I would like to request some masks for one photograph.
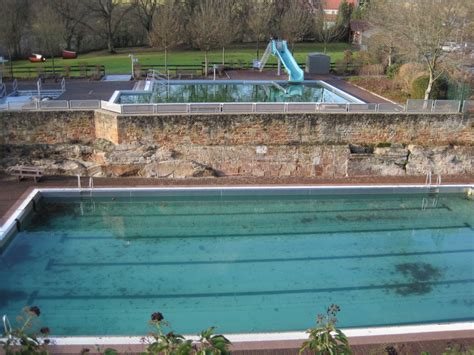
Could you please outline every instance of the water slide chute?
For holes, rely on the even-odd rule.
[[[266,51],[264,53],[260,62],[260,70],[261,72],[270,55],[271,54],[277,57],[283,64],[285,68],[289,75],[289,82],[300,82],[304,80],[304,72],[299,66],[291,53],[288,48],[287,41],[283,40],[271,40],[267,47]]]

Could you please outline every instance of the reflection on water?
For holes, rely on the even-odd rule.
[[[152,93],[140,94],[122,94],[120,97],[120,103],[124,104],[131,103],[178,103],[197,102],[318,102],[341,103],[347,103],[347,100],[326,88],[318,85],[289,84],[279,85],[270,82],[263,84],[231,84],[227,83],[211,84],[174,84],[168,85],[156,84]]]

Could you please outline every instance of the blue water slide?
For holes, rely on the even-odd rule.
[[[291,53],[288,48],[287,41],[281,40],[272,40],[272,54],[278,57],[281,61],[289,74],[289,81],[296,82],[300,82],[304,80],[304,73],[302,69],[298,65],[296,61]]]

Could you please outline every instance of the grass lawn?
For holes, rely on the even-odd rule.
[[[55,60],[55,64],[60,67],[65,65],[70,66],[81,64],[96,65],[104,65],[107,74],[121,74],[130,73],[131,65],[129,54],[134,54],[138,59],[139,64],[148,65],[152,64],[157,65],[164,64],[164,53],[150,48],[123,48],[118,50],[117,54],[111,55],[104,51],[90,53],[81,55],[76,59],[64,60],[59,58]],[[249,63],[256,58],[256,43],[250,44],[229,46],[226,50],[226,62],[230,62],[238,63],[239,61]],[[188,65],[193,64],[200,65],[204,60],[204,52],[196,50],[175,50],[169,51],[168,58],[168,64],[184,64]],[[324,45],[317,43],[300,43],[295,46],[294,51],[295,58],[299,62],[305,62],[308,53],[317,52],[322,52]],[[343,57],[344,50],[350,49],[350,45],[346,43],[333,43],[328,45],[327,54],[331,56],[331,62]],[[34,68],[40,68],[43,66],[51,67],[51,61],[48,57],[47,63],[31,63],[26,60],[14,61],[13,68],[22,66],[26,66]],[[209,61],[221,62],[222,58],[222,50],[214,50],[209,52]],[[260,50],[260,56],[262,55],[266,44],[264,43]],[[271,57],[269,62],[276,62],[275,58]],[[7,72],[9,68],[5,68]]]

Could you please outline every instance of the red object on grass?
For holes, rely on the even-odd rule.
[[[63,50],[62,54],[62,58],[65,59],[73,59],[77,58],[77,52],[73,51]]]
[[[46,60],[46,59],[43,55],[39,54],[33,54],[28,57],[28,60],[33,63],[38,62],[45,62]]]

